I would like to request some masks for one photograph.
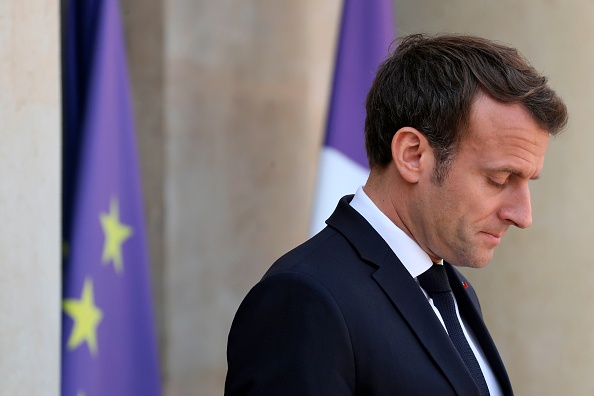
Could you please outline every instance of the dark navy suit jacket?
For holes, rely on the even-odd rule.
[[[328,226],[313,238],[280,258],[244,299],[235,317],[229,334],[227,355],[228,369],[224,395],[316,396],[325,395],[440,395],[480,395],[471,376],[418,285],[387,244],[363,217],[348,204],[352,196],[343,198],[327,222]],[[502,361],[482,319],[478,299],[472,287],[464,288],[466,280],[452,265],[445,264],[461,313],[472,329],[506,395],[513,395],[511,385]]]

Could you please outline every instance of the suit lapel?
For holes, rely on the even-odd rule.
[[[378,270],[374,273],[373,277],[386,294],[417,336],[420,342],[451,384],[457,394],[466,395],[479,394],[471,376],[455,348],[416,282],[392,253],[393,258],[387,257]]]
[[[484,322],[478,305],[478,301],[475,302],[470,295],[468,289],[463,286],[464,279],[461,276],[451,265],[446,263],[446,268],[451,285],[459,307],[460,313],[471,327],[491,367],[497,378],[504,395],[512,395],[513,393],[510,381],[504,365],[496,347]]]
[[[386,243],[375,231],[363,217],[347,204],[353,196],[349,196],[342,199],[332,216],[326,222],[346,237],[358,251],[362,258],[378,267],[373,277],[418,338],[424,348],[448,380],[457,394],[472,396],[480,394],[471,376],[418,285]]]

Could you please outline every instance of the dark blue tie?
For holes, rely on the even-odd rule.
[[[480,396],[489,396],[489,390],[479,364],[464,334],[460,323],[456,314],[454,298],[447,276],[444,266],[435,264],[428,270],[417,277],[422,288],[429,294],[440,313],[444,321],[449,336],[458,351],[476,384],[480,391]]]

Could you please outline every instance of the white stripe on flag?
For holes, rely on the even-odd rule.
[[[369,170],[363,167],[336,149],[329,147],[324,147],[321,153],[316,191],[313,207],[310,235],[314,235],[325,227],[325,221],[332,213],[341,197],[348,194],[354,194],[359,186],[364,185],[369,175]]]

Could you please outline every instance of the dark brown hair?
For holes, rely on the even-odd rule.
[[[366,107],[365,136],[368,159],[371,168],[378,166],[385,167],[391,160],[391,142],[396,131],[405,126],[413,127],[425,135],[435,154],[436,160],[435,179],[439,184],[444,178],[468,123],[472,103],[477,94],[481,92],[502,103],[522,103],[538,124],[552,135],[559,133],[567,122],[568,115],[565,104],[547,84],[547,79],[535,70],[516,49],[484,38],[460,35],[446,35],[430,36],[415,34],[403,38],[392,55],[380,65],[378,72],[367,97]]]

